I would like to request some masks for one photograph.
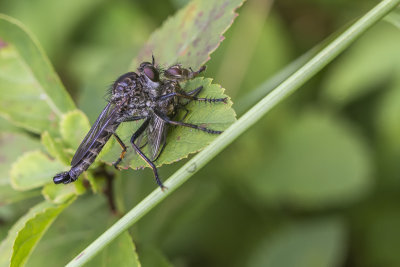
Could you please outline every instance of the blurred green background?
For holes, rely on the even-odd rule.
[[[371,29],[342,55],[231,145],[178,190],[130,229],[143,266],[400,266],[400,55],[400,30],[383,20]],[[34,34],[42,45],[66,87],[78,105],[93,123],[104,106],[105,90],[114,79],[126,71],[132,59],[152,32],[188,1],[184,0],[116,1],[95,0],[77,1],[27,0],[0,1],[0,12],[21,20]],[[288,64],[334,33],[340,31],[379,2],[360,0],[282,0],[278,1],[248,0],[239,11],[239,16],[226,34],[226,39],[211,56],[205,76],[222,85],[232,98],[239,115],[248,107],[246,100],[250,93]],[[88,193],[73,204],[54,223],[28,261],[28,266],[57,266],[68,261],[106,229],[117,218],[111,213],[104,196]],[[151,170],[121,171],[114,182],[118,206],[124,211],[129,210],[155,188]],[[36,197],[0,207],[0,235],[4,239],[10,226],[41,197]],[[183,165],[184,161],[160,169],[162,177],[166,178]],[[1,144],[1,154],[10,150]]]

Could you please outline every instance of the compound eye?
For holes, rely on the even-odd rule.
[[[139,67],[138,69],[139,71],[143,71],[144,68],[151,65],[151,63],[147,62],[142,62]]]
[[[159,76],[158,72],[155,68],[150,66],[147,66],[143,68],[143,72],[151,81],[155,82],[159,81]]]

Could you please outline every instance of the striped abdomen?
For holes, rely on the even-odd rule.
[[[94,142],[92,146],[86,153],[79,162],[72,166],[71,167],[70,171],[57,174],[53,179],[54,183],[58,184],[61,183],[67,184],[75,181],[80,175],[82,173],[88,169],[90,165],[94,162],[96,158],[119,125],[121,123],[115,123],[107,126]]]

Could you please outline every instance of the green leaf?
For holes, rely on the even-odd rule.
[[[49,154],[54,158],[67,165],[71,164],[70,163],[70,159],[69,157],[64,150],[64,145],[60,139],[61,138],[54,138],[48,133],[50,132],[45,131],[41,136],[41,141],[43,145],[46,149]]]
[[[224,39],[223,34],[231,25],[236,16],[235,10],[243,4],[244,0],[228,0],[208,1],[194,0],[172,17],[167,20],[150,38],[131,65],[131,69],[136,69],[141,62],[151,60],[151,55],[154,54],[157,64],[163,64],[170,65],[178,62],[187,67],[198,68],[210,59],[210,54],[219,46],[220,42]]]
[[[382,93],[377,101],[376,110],[373,115],[373,119],[375,128],[376,138],[375,142],[377,146],[377,163],[379,167],[379,185],[383,186],[389,190],[396,188],[400,185],[400,166],[399,162],[400,154],[400,123],[399,125],[400,117],[400,80],[398,77],[390,87]]]
[[[88,119],[84,113],[78,110],[73,111],[69,112],[63,116],[60,125],[60,129],[61,135],[64,140],[72,149],[76,150],[86,135],[90,128],[90,125]]]
[[[23,153],[33,149],[40,149],[40,143],[36,140],[22,133],[0,133],[0,200],[0,206],[6,204],[36,195],[38,195],[39,191],[31,192],[20,192],[16,191],[11,187],[10,182],[10,177],[9,173],[11,168],[12,163]]]
[[[110,214],[107,199],[103,196],[99,194],[95,194],[87,197],[79,197],[67,208],[62,211],[37,246],[25,266],[65,266],[70,259],[75,255],[79,253],[90,241],[94,239],[115,221],[116,217]]]
[[[71,199],[74,195],[78,195],[80,192],[77,191],[76,184],[82,182],[82,179],[79,180],[75,182],[77,183],[72,183],[60,186],[53,183],[50,183],[44,186],[42,190],[42,194],[45,198],[48,201],[57,204],[61,204],[66,202]]]
[[[400,37],[398,30],[387,24],[383,23],[374,27],[363,36],[350,48],[348,52],[338,59],[327,74],[325,81],[324,79],[322,94],[323,98],[339,106],[345,105],[375,90],[381,89],[382,85],[395,75],[400,71],[400,56],[398,52]],[[380,41],[380,46],[376,45],[376,40]]]
[[[50,159],[49,157],[40,151],[33,151],[24,153],[12,166],[10,174],[11,178],[11,184],[14,189],[21,190],[29,190],[33,188],[39,187],[45,184],[52,182],[52,179],[57,173],[65,170],[65,166],[58,161]]]
[[[141,266],[138,255],[137,255],[135,246],[129,233],[126,231],[117,238],[112,242],[110,244],[103,252],[87,264],[87,266],[105,266],[103,267],[110,266]]]
[[[188,156],[188,154],[197,152],[209,144],[218,135],[214,135],[190,128],[184,127],[171,127],[166,140],[167,145],[160,156],[156,161],[156,165],[159,166],[177,161]],[[204,103],[192,101],[185,107],[190,111],[183,122],[201,125],[216,130],[224,130],[236,120],[234,111],[231,107],[233,102],[223,103]],[[198,97],[221,98],[228,97],[224,94],[224,90],[219,84],[212,84],[212,80],[208,78],[197,78],[187,82],[185,86],[186,91],[193,90],[203,85],[203,89]],[[127,163],[134,169],[148,166],[136,153],[132,152],[131,148],[129,148],[131,153],[122,162],[121,166],[127,167]],[[126,123],[121,125],[117,132],[124,140],[128,140],[133,133],[143,121],[136,123]],[[121,149],[117,142],[115,142],[112,151],[101,159],[110,163],[117,159]],[[182,119],[184,111],[175,119],[178,121]],[[148,155],[148,147],[144,146],[143,152]]]
[[[62,210],[72,203],[72,200],[67,203],[60,205],[58,205],[45,201],[38,204],[29,210],[29,212],[19,219],[10,230],[6,239],[0,244],[0,266],[23,266],[26,261],[29,257],[36,245],[57,216]]]
[[[400,154],[400,123],[399,125],[400,117],[400,79],[397,79],[389,90],[385,91],[383,95],[378,102],[378,106],[375,118],[375,123],[377,131],[380,136],[381,137],[377,139],[385,145],[385,150],[392,150],[396,151]]]
[[[0,93],[2,96],[0,100],[0,115],[12,121],[16,124],[26,129],[36,133],[40,133],[46,130],[52,133],[56,133],[58,128],[58,122],[62,114],[74,109],[74,105],[70,97],[64,88],[45,54],[39,44],[30,33],[28,33],[24,26],[16,20],[4,15],[0,15]]]
[[[386,16],[384,20],[385,20],[389,22],[395,26],[399,29],[400,29],[400,8],[397,8]]]
[[[21,129],[12,124],[11,122],[1,117],[0,118],[0,132],[21,132]]]
[[[261,202],[269,204],[283,204],[305,208],[319,208],[332,205],[341,205],[358,200],[367,194],[372,185],[371,176],[373,167],[371,155],[366,143],[360,135],[344,121],[333,116],[325,115],[318,111],[309,111],[293,119],[288,126],[278,133],[279,138],[275,138],[274,145],[270,145],[269,149],[270,153],[267,160],[263,158],[253,160],[253,168],[242,173],[241,181],[245,182],[252,195]]]
[[[149,266],[168,267],[173,267],[173,266],[161,251],[155,247],[144,247],[138,252],[140,252],[140,256],[141,262],[144,266]]]
[[[17,2],[10,2],[2,6],[3,12],[21,20],[37,36],[45,50],[50,55],[50,58],[55,58],[58,60],[68,60],[75,49],[69,49],[74,41],[70,38],[82,24],[81,24],[93,11],[101,9],[99,5],[103,6],[105,1],[101,0],[88,0],[83,2],[78,0],[62,1],[38,0],[34,2],[27,2],[22,5]],[[88,30],[91,25],[91,21],[85,24],[85,30]]]
[[[271,237],[267,238],[256,247],[250,256],[248,262],[245,266],[253,267],[257,266],[272,267],[278,266],[283,267],[289,267],[293,266],[300,267],[320,267],[341,266],[344,260],[345,242],[346,235],[344,225],[336,219],[327,219],[323,220],[305,222],[285,227]]]

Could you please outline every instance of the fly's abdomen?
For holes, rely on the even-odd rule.
[[[96,158],[119,125],[119,123],[115,123],[110,125],[103,129],[103,131],[94,142],[90,149],[89,148],[85,154],[79,162],[71,167],[70,171],[57,174],[52,180],[56,183],[63,183],[65,184],[73,182],[79,177],[82,172],[86,171],[89,167],[95,160]]]
[[[72,166],[72,170],[73,169],[77,172],[82,173],[82,172],[87,170],[91,164],[95,161],[96,158],[103,148],[104,146],[118,127],[119,123],[114,124],[110,125],[104,129],[102,134],[100,134],[93,145],[87,152],[83,158],[74,166]]]

